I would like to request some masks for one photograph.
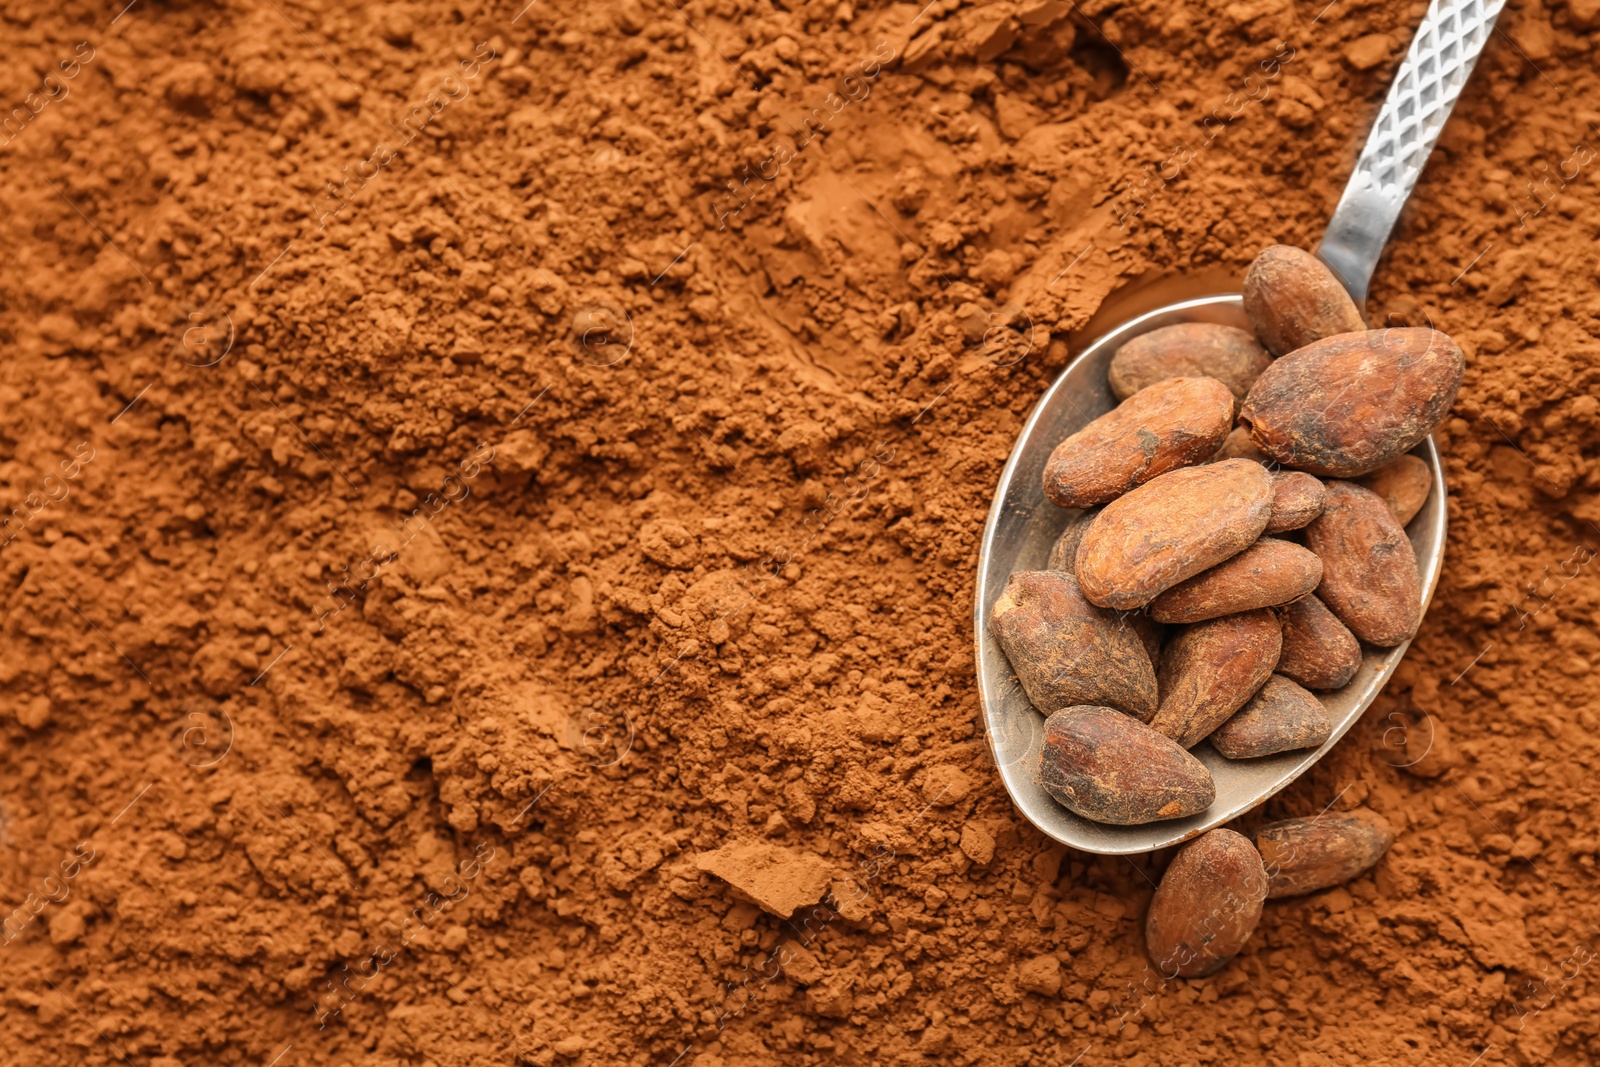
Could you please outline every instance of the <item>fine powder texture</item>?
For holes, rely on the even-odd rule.
[[[992,766],[975,688],[971,607],[978,544],[995,482],[1027,411],[1095,330],[1176,294],[1232,289],[1269,243],[1314,247],[1425,5],[1340,2],[654,3],[14,2],[0,12],[0,508],[5,629],[0,637],[0,1064],[300,1065],[1229,1064],[1586,1064],[1600,1059],[1596,756],[1600,605],[1600,259],[1595,0],[1526,0],[1508,7],[1374,277],[1369,322],[1444,329],[1467,353],[1465,384],[1436,437],[1450,481],[1450,547],[1432,610],[1387,692],[1325,761],[1237,827],[1365,806],[1397,830],[1388,855],[1350,885],[1270,903],[1241,956],[1207,979],[1167,981],[1145,957],[1142,916],[1171,851],[1131,860],[1064,852],[1018,818]]]

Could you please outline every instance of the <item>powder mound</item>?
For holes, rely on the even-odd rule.
[[[834,873],[830,865],[820,858],[776,845],[758,843],[726,846],[716,850],[699,854],[694,858],[698,868],[727,882],[739,897],[756,904],[766,911],[781,918],[788,918],[797,908],[815,903],[821,899]]]

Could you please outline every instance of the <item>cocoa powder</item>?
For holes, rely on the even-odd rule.
[[[0,505],[11,514],[85,441],[96,457],[0,551],[5,590],[0,766],[0,915],[31,915],[0,948],[0,1063],[179,1064],[1007,1064],[1044,1053],[1064,1063],[1581,1063],[1596,1060],[1594,705],[1600,296],[1594,286],[1596,14],[1576,0],[1506,10],[1373,278],[1369,323],[1444,329],[1469,354],[1460,396],[1439,433],[1451,504],[1449,560],[1430,611],[1388,690],[1328,757],[1239,828],[1365,806],[1397,831],[1387,856],[1349,885],[1270,903],[1242,954],[1210,978],[1170,981],[1145,958],[1142,914],[1170,854],[1131,859],[1064,853],[1016,816],[979,733],[970,610],[977,545],[997,477],[1027,411],[1088,337],[1164,276],[1213,293],[1272,242],[1313,248],[1424,5],[1155,4],[647,5],[50,5],[21,0],[0,13],[4,261],[0,261]],[[341,577],[483,443],[495,459],[362,589]],[[477,76],[401,147],[394,127],[480,54]],[[754,903],[798,882],[817,902],[783,919]],[[759,869],[700,865],[724,848],[765,857]],[[345,607],[318,634],[332,583]]]

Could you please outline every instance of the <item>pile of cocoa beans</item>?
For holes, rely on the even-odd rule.
[[[1421,579],[1406,528],[1432,492],[1430,466],[1410,453],[1449,412],[1464,373],[1463,353],[1447,335],[1429,328],[1366,329],[1361,313],[1332,271],[1305,250],[1273,245],[1254,260],[1243,281],[1243,304],[1251,329],[1188,322],[1140,334],[1114,353],[1107,378],[1119,405],[1056,445],[1044,469],[1044,493],[1054,504],[1074,509],[1043,570],[1013,573],[991,612],[992,627],[1033,707],[1048,718],[1037,780],[1055,800],[1085,819],[1116,826],[1193,817],[1216,800],[1212,774],[1189,750],[1206,741],[1226,760],[1247,760],[1325,745],[1333,729],[1316,691],[1337,691],[1358,674],[1365,645],[1390,648],[1412,638],[1421,621]],[[1210,973],[1250,935],[1266,897],[1312,891],[1355,876],[1381,858],[1393,835],[1368,812],[1291,821],[1263,829],[1255,845],[1231,830],[1213,830],[1185,847],[1171,865],[1151,908],[1147,932],[1153,955],[1184,975]]]
[[[1337,276],[1307,251],[1276,244],[1259,254],[1244,277],[1243,302],[1251,331],[1207,322],[1167,326],[1130,340],[1113,354],[1107,378],[1119,405],[1057,445],[1045,465],[1045,497],[1072,512],[1043,569],[1011,574],[989,620],[1031,704],[1047,718],[1037,777],[1045,792],[1079,816],[1116,826],[1202,814],[1216,799],[1216,781],[1190,750],[1205,741],[1226,760],[1248,760],[1325,745],[1334,728],[1317,694],[1343,688],[1362,668],[1363,644],[1385,649],[1411,639],[1422,619],[1422,581],[1406,529],[1434,489],[1428,464],[1410,454],[1451,409],[1465,366],[1457,343],[1430,327],[1369,330]],[[1261,917],[1262,901],[1335,886],[1376,864],[1394,837],[1379,815],[1359,810],[1271,824],[1252,842],[1233,830],[1214,829],[1178,851],[1151,903],[1145,932],[1152,956],[1175,977],[1211,973],[1238,950]]]
[[[1432,491],[1429,465],[1410,454],[1449,411],[1464,372],[1463,352],[1447,335],[1427,327],[1366,330],[1360,312],[1330,269],[1306,251],[1273,245],[1255,259],[1244,278],[1242,303],[1252,329],[1188,322],[1151,331],[1126,342],[1110,359],[1109,383],[1120,404],[1056,445],[1044,468],[1044,493],[1054,503],[1074,510],[1042,570],[1013,573],[991,612],[992,627],[1034,709],[1047,716],[1038,781],[1055,800],[1085,819],[1118,826],[1195,816],[1214,803],[1216,783],[1190,749],[1205,740],[1226,759],[1245,760],[1322,746],[1333,726],[1316,694],[1344,687],[1362,666],[1362,643],[1385,648],[1407,641],[1421,624],[1421,579],[1406,527]]]

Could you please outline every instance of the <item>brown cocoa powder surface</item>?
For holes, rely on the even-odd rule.
[[[1245,953],[1213,978],[1168,983],[1145,962],[1141,917],[1169,853],[1133,860],[1064,853],[1018,818],[992,769],[980,725],[970,613],[977,548],[992,489],[1021,421],[1109,299],[1163,275],[1231,282],[1265,244],[1314,245],[1424,5],[1367,2],[763,4],[731,0],[598,4],[18,3],[3,11],[0,295],[5,693],[0,754],[0,1064],[605,1064],[1588,1063],[1600,1056],[1595,760],[1600,444],[1594,0],[1520,1],[1507,10],[1377,272],[1369,317],[1444,328],[1468,351],[1467,381],[1438,437],[1451,483],[1450,555],[1428,618],[1392,684],[1335,753],[1245,823],[1368,805],[1399,831],[1377,870],[1342,888],[1270,904]]]

